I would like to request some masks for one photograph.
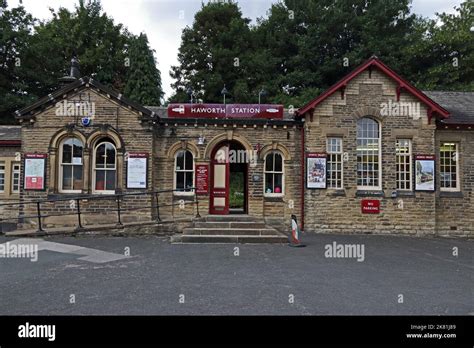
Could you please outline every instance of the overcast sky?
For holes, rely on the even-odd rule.
[[[162,83],[166,99],[172,94],[171,84],[172,80],[169,75],[170,67],[177,64],[177,55],[180,44],[182,29],[187,25],[192,25],[194,14],[199,10],[202,1],[207,2],[207,0],[101,0],[104,11],[116,21],[125,25],[132,33],[137,34],[143,31],[147,34],[151,47],[156,50],[155,56],[162,76]],[[32,13],[34,17],[42,20],[51,18],[50,7],[56,10],[60,7],[65,7],[73,11],[76,0],[8,0],[9,7],[16,7],[21,2],[28,12]],[[436,12],[454,12],[453,8],[460,5],[461,0],[413,0],[412,12],[428,17],[434,17]],[[267,9],[278,0],[238,0],[244,16],[253,20],[259,17],[265,17]]]

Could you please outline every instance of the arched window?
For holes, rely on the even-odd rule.
[[[174,180],[174,188],[182,191],[178,191],[175,193],[188,193],[193,191],[191,189],[194,185],[194,160],[193,155],[190,151],[186,150],[181,150],[176,153],[175,158],[174,173],[175,171]]]
[[[269,153],[265,156],[264,175],[265,179],[265,183],[264,192],[265,196],[284,196],[284,179],[283,156],[278,152],[274,151]]]
[[[365,116],[357,121],[357,183],[358,189],[365,189],[369,190],[377,189],[381,189],[381,151],[380,130],[380,126],[378,122]]]
[[[78,138],[67,138],[61,143],[60,150],[59,183],[59,192],[81,192],[83,185],[83,144]]]
[[[94,149],[93,164],[93,191],[97,193],[115,193],[116,185],[116,149],[114,144],[111,139],[106,138],[98,142]]]

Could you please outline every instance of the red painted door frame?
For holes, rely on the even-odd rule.
[[[211,154],[211,159],[210,192],[210,203],[209,212],[210,214],[225,215],[229,214],[229,202],[230,180],[230,165],[228,159],[228,152],[230,149],[230,141],[226,141],[216,145]],[[225,166],[225,188],[215,188],[214,185],[215,165],[221,165]],[[226,159],[224,163],[220,162],[215,159],[216,152],[225,146],[227,147],[226,154]],[[214,205],[214,197],[221,198],[225,198],[225,204],[224,209],[216,209]]]

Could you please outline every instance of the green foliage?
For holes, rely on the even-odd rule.
[[[160,73],[156,67],[153,52],[148,46],[146,35],[133,36],[120,24],[115,24],[112,18],[102,11],[100,1],[96,0],[89,1],[79,0],[73,12],[61,7],[58,11],[51,10],[53,18],[45,22],[36,21],[20,7],[5,11],[6,3],[1,0],[4,13],[0,18],[1,32],[1,47],[6,46],[5,54],[0,53],[0,123],[14,123],[13,112],[26,106],[58,88],[58,78],[69,74],[70,60],[74,54],[80,59],[80,68],[82,76],[90,76],[104,84],[123,92],[127,86],[127,91],[136,102],[158,104],[162,95]],[[21,62],[20,66],[14,66],[14,58],[20,58]],[[130,58],[130,67],[126,66],[126,57]]]
[[[131,39],[129,50],[130,67],[128,72],[124,91],[124,95],[134,101],[143,105],[160,105],[163,94],[161,87],[161,78],[159,70],[156,67],[156,62],[153,54],[153,50],[149,49],[148,40],[146,34],[141,34],[137,37]]]
[[[8,11],[6,1],[0,0],[0,10],[2,14],[0,16],[0,123],[13,123],[13,118],[9,114],[19,105],[24,105],[33,102],[34,98],[30,97],[27,93],[29,86],[29,82],[21,68],[21,60],[18,59],[26,49],[31,33],[31,28],[34,21],[31,15],[27,14],[23,7],[17,7]]]
[[[185,92],[190,85],[205,102],[222,102],[220,91],[224,83],[231,94],[229,101],[244,102],[255,102],[262,87],[268,92],[265,101],[300,107],[333,84],[372,55],[376,55],[389,66],[420,88],[454,90],[473,90],[474,48],[473,32],[469,30],[474,23],[472,1],[465,1],[454,15],[438,14],[436,20],[429,20],[410,13],[410,0],[283,0],[272,5],[266,18],[260,18],[255,26],[250,25],[248,19],[243,18],[237,3],[208,3],[196,14],[193,26],[184,29],[178,57],[179,65],[173,68],[171,76],[177,79],[175,84],[176,94],[170,97],[170,101],[187,102],[189,98]],[[233,57],[238,57],[242,65],[235,67],[232,63]],[[459,67],[452,66],[454,57],[459,57]],[[349,62],[349,66],[343,66],[344,58]]]

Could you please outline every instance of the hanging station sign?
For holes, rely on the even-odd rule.
[[[319,189],[322,188],[322,189],[326,188],[326,171],[327,153],[307,153],[306,156],[307,165],[306,176],[306,184],[307,188],[311,189],[315,188]]]
[[[147,165],[148,153],[128,153],[127,172],[127,188],[146,189],[147,187]]]
[[[196,194],[204,194],[202,195],[208,194],[209,191],[208,186],[209,188],[208,182],[209,184],[209,166],[206,164],[196,164],[195,169],[195,180]]]
[[[435,155],[415,155],[415,191],[435,191]]]
[[[275,119],[283,119],[283,105],[271,104],[186,104],[169,104],[167,111],[168,117],[173,118],[252,118]]]
[[[47,154],[25,154],[24,166],[25,170],[24,179],[24,186],[25,190],[45,190],[45,174],[46,162]]]

